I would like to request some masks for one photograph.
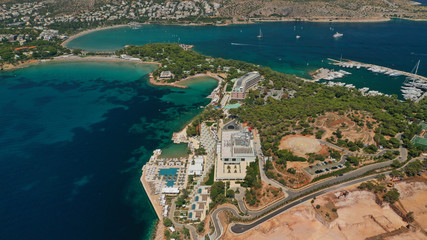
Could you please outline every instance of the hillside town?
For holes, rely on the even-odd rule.
[[[94,10],[84,10],[79,12],[54,14],[47,9],[48,4],[44,2],[34,3],[18,3],[9,5],[3,4],[0,8],[0,20],[7,24],[7,26],[37,26],[46,27],[50,25],[59,23],[86,22],[99,22],[104,23],[109,21],[124,20],[134,21],[143,20],[154,20],[158,19],[165,20],[178,20],[193,17],[210,17],[218,15],[218,9],[222,6],[218,3],[209,3],[206,1],[195,1],[165,2],[143,1],[139,1],[125,2],[125,1],[115,4],[114,3],[106,4]]]

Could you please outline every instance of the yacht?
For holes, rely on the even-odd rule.
[[[369,90],[369,88],[368,87],[364,87],[358,90],[363,93],[370,91]]]
[[[296,39],[298,39],[302,36],[297,35],[296,34]]]
[[[338,32],[336,32],[333,36],[334,38],[338,38],[343,36],[343,34]]]
[[[338,72],[346,75],[350,75],[351,73],[343,70],[339,70]]]

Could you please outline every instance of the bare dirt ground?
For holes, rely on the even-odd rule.
[[[426,236],[422,233],[419,231],[415,231],[417,232],[409,232],[405,233],[390,237],[384,238],[384,240],[425,240],[426,238]]]
[[[366,125],[362,127],[360,127],[353,121],[349,118],[343,115],[339,115],[336,113],[326,113],[326,114],[317,118],[313,126],[325,130],[322,139],[324,140],[332,136],[335,131],[339,128],[342,132],[342,139],[348,139],[352,141],[360,140],[364,143],[369,144],[374,144],[375,142],[373,138],[375,134],[373,130],[377,124],[373,125],[373,129],[369,129]],[[355,114],[366,123],[367,121],[372,122],[376,122],[371,117],[367,116],[363,116],[360,114]],[[345,124],[345,126],[342,125]]]
[[[341,191],[331,193],[318,197],[313,204],[306,202],[276,217],[241,235],[236,235],[227,230],[223,239],[231,240],[244,239],[252,240],[267,239],[271,240],[296,239],[323,239],[327,240],[344,239],[354,240],[363,239],[397,229],[406,224],[392,209],[386,206],[382,208],[375,203],[375,198],[374,194],[366,191],[360,191],[354,186],[346,189],[351,193],[346,197],[337,198]],[[338,217],[334,220],[330,221],[320,217],[321,221],[316,218],[315,209],[313,206],[320,205],[325,206],[332,203],[337,210]]]
[[[427,182],[423,181],[415,182],[404,182],[406,181],[395,184],[395,188],[399,190],[400,196],[400,202],[404,208],[408,212],[414,212],[415,221],[425,230],[427,230]]]
[[[322,147],[320,143],[316,140],[314,136],[291,135],[290,135],[283,137],[279,145],[279,149],[285,149],[289,150],[294,153],[294,155],[302,157],[306,157],[307,152],[308,153],[317,153],[321,151]]]

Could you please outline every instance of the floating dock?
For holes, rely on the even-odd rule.
[[[401,75],[413,78],[416,80],[419,80],[427,82],[427,77],[422,76],[412,73],[394,69],[377,65],[364,63],[350,60],[345,60],[341,61],[330,58],[327,59],[332,62],[334,63],[330,63],[338,66],[344,63],[345,64],[348,66],[358,67],[359,66],[365,68],[377,68],[382,69],[388,71],[392,71],[400,74]]]

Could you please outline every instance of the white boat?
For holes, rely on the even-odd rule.
[[[338,32],[336,32],[333,36],[334,38],[338,38],[343,36],[343,34]]]
[[[296,39],[298,39],[302,36],[297,35],[296,34]]]
[[[339,70],[339,72],[346,75],[350,75],[351,73],[343,70]]]
[[[262,38],[263,36],[261,29],[260,28],[259,35],[258,34],[257,38]]]
[[[369,91],[369,88],[368,87],[364,87],[360,89],[359,90],[359,91],[364,93],[365,92]]]

